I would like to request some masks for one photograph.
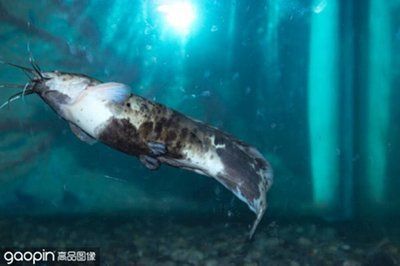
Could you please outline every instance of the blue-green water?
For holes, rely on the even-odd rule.
[[[249,0],[204,1],[188,0],[41,1],[0,1],[0,60],[28,66],[30,55],[45,71],[58,70],[85,74],[105,82],[112,81],[128,84],[134,93],[166,105],[221,129],[256,147],[270,162],[274,170],[274,184],[267,196],[269,207],[252,243],[243,241],[255,216],[245,205],[215,180],[184,170],[163,166],[158,171],[149,171],[136,159],[100,144],[90,146],[76,138],[65,123],[37,96],[27,96],[0,110],[0,246],[21,248],[50,247],[97,247],[104,265],[161,265],[394,265],[400,262],[399,228],[400,151],[400,1],[278,0],[253,1]],[[0,64],[0,84],[25,84],[28,78],[15,68]],[[19,89],[0,87],[0,99],[4,102]]]

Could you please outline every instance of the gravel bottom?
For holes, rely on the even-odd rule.
[[[90,217],[92,218],[60,219],[55,220],[49,219],[34,220],[30,218],[20,218],[0,220],[0,247],[37,248],[49,247],[64,248],[95,247],[100,248],[100,257],[101,265],[246,265],[341,265],[345,266],[372,265],[383,265],[387,266],[400,264],[400,245],[398,239],[393,235],[385,237],[373,234],[360,228],[356,225],[335,227],[324,224],[305,222],[298,222],[291,224],[274,222],[259,229],[253,242],[246,241],[245,236],[247,227],[242,224],[218,224],[214,225],[210,222],[192,223],[171,220],[167,222],[163,218],[145,219],[106,219]]]

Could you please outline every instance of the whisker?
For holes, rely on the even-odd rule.
[[[24,95],[24,96],[32,94],[33,94],[36,92],[32,89],[26,89]]]
[[[27,90],[28,86],[29,88],[30,83],[29,82],[27,83],[26,84],[23,89],[22,94],[22,99],[24,103],[25,101],[24,95],[25,97]]]
[[[23,71],[24,73],[32,83],[33,79],[34,81],[34,77],[31,76],[29,72],[25,71]]]
[[[22,92],[20,92],[18,93],[13,95],[4,103],[0,106],[0,110],[4,108],[5,106],[9,106],[10,103],[20,98],[22,94]]]
[[[33,69],[26,67],[15,64],[8,62],[0,60],[0,64],[7,65],[18,68],[31,74],[35,74],[35,71]]]
[[[24,88],[25,85],[17,84],[10,84],[6,83],[4,84],[0,84],[0,88]]]
[[[23,96],[31,94],[35,93],[34,92],[34,91],[30,89],[15,94],[9,97],[9,99],[4,103],[0,106],[0,110],[4,108],[5,106],[9,106],[10,103],[16,100],[17,100]]]
[[[38,76],[42,79],[43,79],[42,71],[41,70],[37,64],[34,58],[30,48],[30,41],[28,41],[27,44],[27,50],[29,54],[29,60],[31,64],[32,67]]]
[[[42,73],[40,69],[36,63],[32,56],[30,56],[29,60],[36,74],[42,79],[43,79],[43,77]]]

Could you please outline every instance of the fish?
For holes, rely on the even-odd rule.
[[[0,63],[18,68],[26,73],[29,79],[25,85],[19,84],[2,84],[0,87],[23,89],[10,97],[0,108],[7,106],[12,102],[27,95],[36,94],[62,118],[68,123],[71,130],[79,139],[89,144],[100,142],[116,150],[138,158],[143,165],[151,170],[156,170],[163,164],[187,170],[213,178],[226,188],[247,205],[249,209],[255,213],[256,217],[247,238],[252,239],[256,230],[267,208],[266,195],[273,183],[273,171],[271,165],[257,149],[215,127],[211,126],[164,105],[145,98],[132,92],[131,88],[126,84],[115,82],[102,82],[88,75],[56,71],[42,71],[32,59],[30,68],[2,61]]]

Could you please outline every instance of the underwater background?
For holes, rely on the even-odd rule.
[[[12,1],[0,0],[0,60],[28,66],[31,55],[43,71],[57,70],[85,74],[103,81],[114,81],[130,85],[134,93],[156,101],[221,129],[258,148],[274,168],[274,184],[267,195],[269,206],[252,242],[244,241],[255,216],[242,202],[213,179],[180,169],[164,166],[157,171],[149,171],[136,159],[99,144],[90,146],[76,138],[65,123],[36,96],[27,96],[0,109],[0,246],[22,248],[47,247],[68,248],[97,247],[102,265],[400,265],[400,0],[360,0],[184,0],[60,0]],[[29,80],[21,71],[6,65],[0,65],[0,97],[2,103],[19,90],[1,86],[8,83],[24,84]]]

